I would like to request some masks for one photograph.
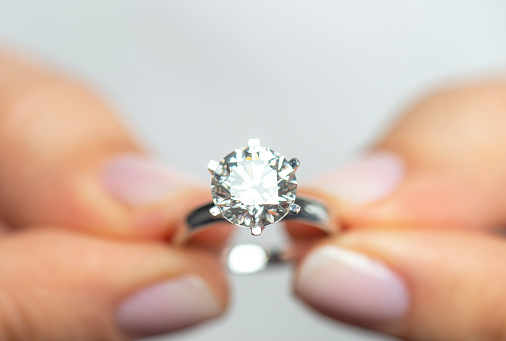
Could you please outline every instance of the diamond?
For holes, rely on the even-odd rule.
[[[278,222],[293,210],[296,196],[297,184],[294,168],[298,167],[298,162],[288,161],[285,157],[269,148],[260,146],[257,139],[250,139],[248,147],[235,150],[223,158],[217,165],[213,166],[213,176],[211,187],[213,201],[223,217],[232,223],[242,227],[251,228],[255,235],[259,235],[264,227]]]
[[[230,183],[230,190],[231,196],[235,197],[245,205],[267,204],[278,205],[277,176],[276,170],[270,167],[266,161],[260,160],[254,161],[245,161],[237,163],[236,167],[232,168],[228,180]]]

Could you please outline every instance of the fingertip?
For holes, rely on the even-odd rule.
[[[345,229],[352,225],[355,227],[367,222],[373,221],[377,223],[388,221],[389,216],[384,214],[384,208],[403,188],[409,175],[406,163],[400,154],[390,150],[385,149],[374,151],[322,174],[307,182],[301,191],[320,198],[327,203],[328,210],[332,213],[333,219],[338,222],[340,227]]]
[[[0,339],[83,340],[116,340],[172,332],[214,319],[226,310],[228,299],[227,282],[219,260],[214,254],[203,251],[172,246],[153,241],[124,241],[81,233],[58,227],[48,226],[16,232],[0,238],[1,246],[0,268],[2,273],[1,292],[6,304],[0,305],[3,327],[0,331]]]
[[[224,308],[205,280],[196,275],[186,275],[152,284],[145,288],[141,289],[124,300],[116,310],[116,319],[119,327],[127,333],[143,337],[173,332],[185,328],[207,321],[218,316],[223,312]]]
[[[335,319],[410,340],[500,340],[505,330],[500,316],[504,315],[504,306],[499,303],[504,295],[503,274],[499,269],[506,249],[503,239],[475,231],[439,230],[399,226],[390,228],[367,228],[347,232],[341,236],[323,241],[314,247],[303,260],[295,281],[296,293],[306,302],[319,311]]]
[[[144,282],[119,300],[114,312],[116,321],[120,329],[132,336],[141,337],[170,333],[208,322],[221,316],[227,309],[229,300],[228,295],[228,285],[221,263],[221,259],[214,253],[207,250],[178,247],[173,247],[167,252],[163,252],[158,255],[164,258],[156,267],[164,276]],[[163,264],[170,264],[171,270],[163,269]]]
[[[371,153],[326,173],[312,180],[307,186],[332,194],[341,201],[355,205],[359,205],[364,206],[370,203],[379,201],[389,196],[396,191],[405,178],[406,172],[406,166],[401,156],[396,153],[385,150],[378,150]]]
[[[409,305],[409,293],[403,279],[380,260],[350,249],[346,249],[330,243],[326,243],[314,248],[303,258],[295,278],[294,289],[296,294],[309,305],[326,315],[342,321],[364,327],[375,328],[397,323],[407,312]]]
[[[116,199],[123,204],[135,207],[152,204],[161,201],[172,193],[176,192],[186,187],[195,186],[196,181],[182,173],[175,170],[152,158],[143,155],[135,154],[124,154],[109,159],[104,166],[100,178],[100,183],[107,194]]]

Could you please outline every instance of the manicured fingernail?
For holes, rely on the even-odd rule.
[[[405,170],[404,165],[401,159],[398,155],[391,152],[383,151],[379,151],[343,166],[334,171],[325,174],[314,181],[310,185],[320,188],[335,195],[342,200],[348,201],[359,204],[363,204],[379,200],[391,194],[400,184],[404,178]]]
[[[403,281],[383,264],[358,253],[333,246],[325,246],[316,250],[306,258],[302,265],[295,283],[295,292],[304,300],[314,307],[335,318],[351,323],[367,326],[377,325],[396,321],[403,316],[408,307],[408,293]]]
[[[168,168],[160,162],[145,157],[134,155],[126,155],[117,158],[108,163],[105,168],[102,175],[102,182],[106,191],[114,197],[128,204],[135,205],[149,204],[158,201],[162,199],[172,192],[180,188],[191,181],[177,172]]]
[[[126,332],[138,336],[146,336],[166,333],[191,326],[219,315],[221,311],[219,303],[205,282],[199,276],[186,276],[180,278],[156,284],[134,294],[121,304],[117,311],[116,318],[119,326]]]

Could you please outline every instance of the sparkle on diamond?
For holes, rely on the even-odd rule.
[[[277,173],[274,169],[268,166],[267,161],[257,160],[255,161],[244,161],[237,163],[237,166],[232,169],[229,176],[230,188],[231,196],[235,197],[245,205],[263,205],[265,204],[278,205]]]
[[[266,147],[254,146],[245,148],[236,150],[225,157],[220,163],[214,174],[212,182],[212,194],[214,203],[220,210],[224,218],[237,225],[245,227],[264,227],[278,221],[288,214],[290,206],[295,202],[297,183],[294,170],[283,156]]]

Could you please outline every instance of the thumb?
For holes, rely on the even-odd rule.
[[[461,227],[489,227],[503,222],[506,218],[506,160],[504,156],[506,152],[506,100],[506,82],[495,82],[449,89],[437,92],[415,105],[376,145],[368,156],[323,176],[313,182],[310,189],[313,194],[327,196],[335,205],[345,224],[354,225],[374,222],[375,226],[381,223],[440,225],[453,225]]]
[[[98,238],[66,230],[40,228],[4,235],[0,241],[0,340],[78,340],[124,340],[136,337],[170,332],[208,320],[222,313],[226,304],[226,283],[218,262],[202,251],[181,249],[153,242],[122,242]]]
[[[0,52],[0,140],[0,215],[10,226],[17,227],[51,224],[117,237],[148,238],[171,237],[176,233],[179,222],[174,219],[177,213],[206,199],[208,195],[188,176],[165,166],[148,155],[113,112],[98,96],[75,81],[35,64],[4,54]]]
[[[323,242],[312,250],[303,260],[296,277],[295,288],[297,295],[314,308],[333,318],[396,336],[406,340],[420,341],[427,340],[492,341],[505,339],[506,333],[505,275],[503,260],[506,256],[506,243],[502,239],[479,232],[429,229],[404,229],[391,230],[356,230]]]

